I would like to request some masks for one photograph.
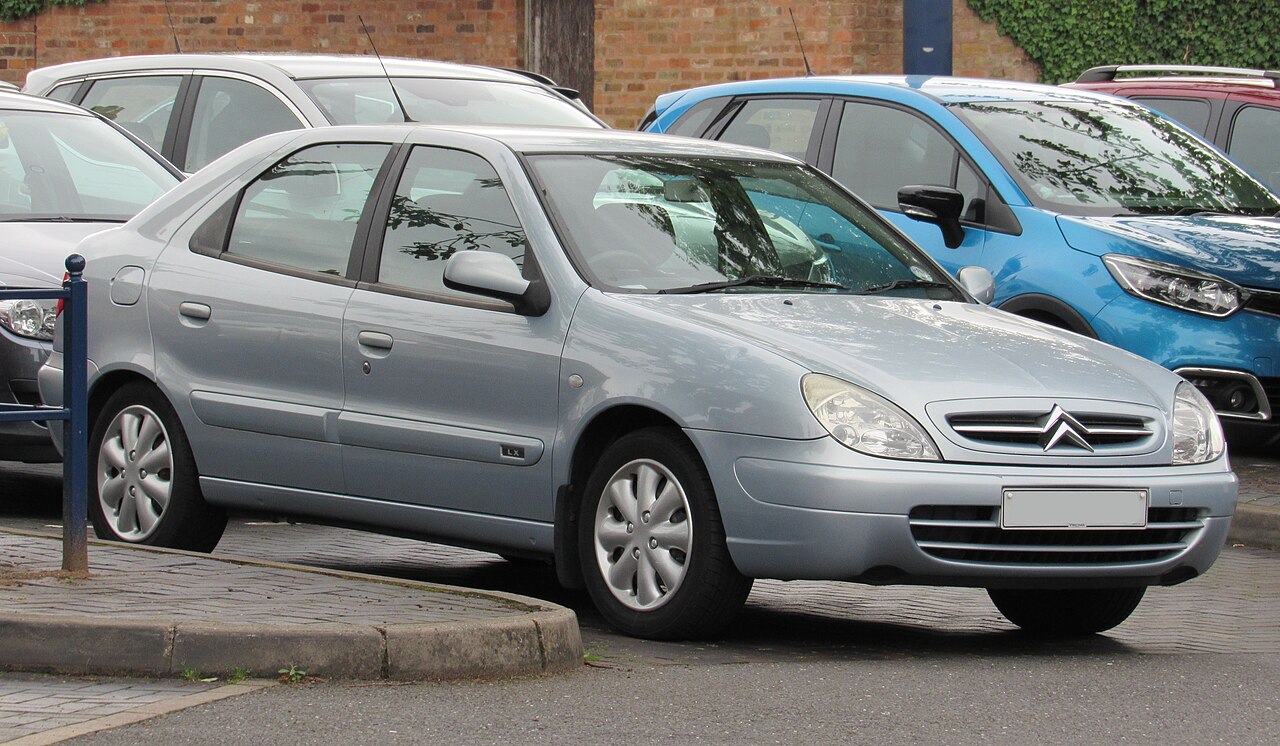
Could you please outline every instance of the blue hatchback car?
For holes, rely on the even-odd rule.
[[[1262,442],[1280,436],[1280,245],[1280,200],[1210,145],[1153,111],[1111,96],[1034,84],[924,76],[818,76],[716,85],[663,95],[640,128],[779,150],[818,167],[870,203],[953,273],[967,265],[985,266],[996,277],[995,307],[1105,341],[1157,362],[1189,379],[1208,397],[1240,442]],[[837,241],[826,246],[833,271],[842,267]]]

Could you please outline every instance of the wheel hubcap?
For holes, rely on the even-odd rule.
[[[649,611],[660,607],[671,599],[685,577],[693,538],[688,499],[682,487],[669,470],[655,461],[643,459],[627,463],[608,480],[594,519],[594,537],[598,566],[607,586],[616,599],[632,610]]]
[[[115,533],[125,541],[142,541],[154,533],[171,498],[173,465],[167,433],[157,414],[145,406],[133,405],[121,411],[108,426],[97,458],[97,486],[103,513]]]

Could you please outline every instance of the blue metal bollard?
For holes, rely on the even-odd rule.
[[[69,410],[68,422],[63,432],[64,480],[63,509],[63,571],[88,572],[87,545],[87,482],[89,471],[87,449],[87,287],[82,275],[86,262],[82,256],[73,254],[64,262],[69,275],[63,286],[68,292],[68,302],[64,310],[63,343],[64,376],[63,381],[64,408]]]

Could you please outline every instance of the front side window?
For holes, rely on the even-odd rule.
[[[490,251],[507,255],[523,268],[527,240],[504,186],[491,165],[481,157],[462,151],[431,147],[417,147],[410,156],[392,202],[382,248],[377,282],[445,296],[474,297],[446,289],[443,280],[444,266],[449,257],[460,251]]]
[[[944,272],[867,210],[812,169],[798,164],[689,156],[540,155],[528,157],[542,191],[582,273],[598,288],[631,292],[751,292],[890,293],[942,299],[962,298]]]
[[[1159,112],[1201,135],[1205,137],[1211,112],[1210,102],[1202,99],[1184,98],[1167,98],[1133,97],[1133,100]]]
[[[94,111],[122,126],[158,152],[162,149],[166,132],[183,77],[176,75],[144,76],[102,79],[95,81],[80,104],[84,108]]]
[[[921,117],[899,109],[879,105],[849,102],[844,105],[838,132],[831,176],[878,208],[898,210],[898,189],[908,185],[956,186],[953,176],[959,158],[958,151],[943,134]],[[963,185],[975,191],[965,196],[967,204],[976,195],[976,176],[969,170]]]
[[[988,102],[960,103],[949,106],[990,147],[1036,207],[1070,215],[1186,214],[1203,211],[1270,216],[1280,209],[1280,201],[1220,153],[1179,126],[1143,107],[1117,102]]]
[[[256,84],[238,79],[210,76],[204,78],[201,84],[193,116],[187,150],[180,166],[184,171],[193,172],[238,146],[268,134],[305,126],[276,95]]]
[[[746,102],[741,109],[717,139],[727,142],[775,151],[803,160],[808,150],[821,101],[814,99],[771,99],[754,100]]]
[[[389,144],[320,144],[300,151],[277,164],[246,187],[237,209],[226,250],[229,255],[270,263],[284,267],[341,277],[346,276],[357,225],[377,175],[389,150]]]
[[[1280,193],[1280,150],[1277,146],[1277,140],[1280,136],[1280,110],[1256,106],[1247,106],[1239,110],[1234,119],[1228,151],[1232,158],[1265,184],[1274,192]]]
[[[106,123],[86,115],[0,110],[0,221],[77,220],[124,222],[177,183],[178,179],[127,137]]]
[[[566,99],[548,90],[536,86],[501,82],[451,79],[396,77],[394,91],[386,78],[339,78],[299,80],[298,84],[335,125],[394,123],[405,121],[396,98],[397,93],[406,108],[410,121],[431,124],[457,124],[528,125],[602,128],[601,124]]]

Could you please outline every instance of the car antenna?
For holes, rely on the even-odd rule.
[[[170,7],[169,0],[165,0],[164,5],[165,6],[167,22],[171,32],[176,52],[181,54],[182,52],[173,21]]]
[[[788,11],[791,18],[797,39],[804,63],[807,77],[811,77],[814,75],[808,60],[804,49],[802,39],[794,15],[793,9],[789,6]]]
[[[399,96],[394,83],[378,51],[370,33],[360,14],[357,18],[383,71],[395,99],[401,111],[405,123],[414,123],[414,120],[408,115],[407,110]]]

